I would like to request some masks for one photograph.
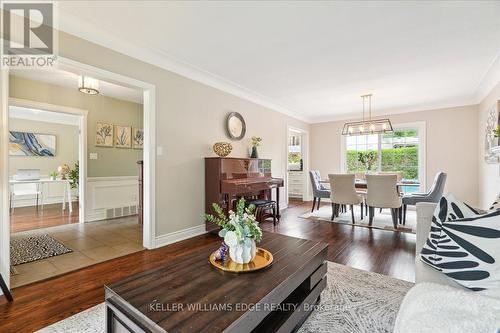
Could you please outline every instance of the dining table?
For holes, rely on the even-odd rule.
[[[407,181],[401,180],[403,181],[398,181],[396,185],[398,189],[402,187],[420,187],[421,183],[412,181]],[[367,189],[367,184],[366,180],[360,179],[356,179],[355,182],[355,188],[358,189]],[[321,182],[319,183],[326,184],[330,184],[330,180],[328,179],[323,179],[319,181]]]

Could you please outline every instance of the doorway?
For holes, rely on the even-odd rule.
[[[126,225],[129,229],[122,232],[119,237],[115,237],[118,220],[111,220],[107,217],[127,219],[132,213],[137,213],[138,208],[131,205],[124,207],[113,207],[109,210],[104,207],[98,207],[100,216],[106,216],[106,223],[101,231],[106,231],[106,236],[97,231],[99,223],[104,225],[103,221],[94,222],[96,215],[89,214],[90,205],[101,200],[89,198],[88,191],[78,192],[80,206],[76,228],[62,237],[77,235],[77,238],[67,239],[71,244],[73,253],[79,252],[89,245],[83,243],[81,235],[89,231],[88,235],[93,232],[92,239],[111,247],[119,247],[119,252],[130,250],[123,244],[114,244],[113,239],[122,237],[128,240],[132,239],[137,242],[141,249],[155,247],[154,188],[155,132],[154,128],[155,112],[155,89],[153,85],[73,61],[69,59],[60,58],[59,69],[67,71],[74,74],[90,76],[100,81],[123,86],[130,89],[139,89],[141,98],[143,127],[142,138],[144,147],[141,151],[141,158],[144,166],[143,185],[144,190],[143,219],[144,223],[138,235],[136,230],[131,230],[136,221],[122,221],[120,227]],[[7,158],[1,162],[6,171],[9,167],[8,158],[8,106],[5,102],[8,98],[9,72],[3,69],[2,74],[2,119],[6,119],[1,128],[1,142],[0,153]],[[0,254],[1,272],[8,284],[11,285],[9,277],[10,265],[9,241],[10,229],[10,219],[8,214],[2,214],[0,221],[1,230],[0,245],[4,251]],[[1,199],[3,211],[9,213],[9,174],[3,173],[1,182],[3,193]],[[82,168],[82,163],[93,158],[85,148],[79,159],[80,163],[80,175],[85,178],[79,183],[83,188],[88,187],[87,167]],[[95,261],[107,260],[108,251],[101,249],[95,251],[94,256]],[[59,263],[70,271],[79,267],[70,268],[70,264],[75,260],[69,259],[64,263]],[[109,188],[108,184],[97,183],[96,188]],[[138,174],[139,169],[135,160],[134,167]],[[135,185],[130,185],[137,189],[137,180]],[[55,239],[64,242],[63,238]],[[96,263],[88,262],[87,266]],[[79,131],[82,135],[87,131]],[[82,122],[87,126],[87,121]],[[45,268],[40,266],[41,271]],[[104,190],[101,194],[106,194]]]
[[[309,196],[308,189],[308,132],[298,128],[288,127],[287,132],[287,144],[286,148],[287,156],[287,168],[286,172],[287,176],[287,201],[288,207],[300,204],[304,201],[307,201]]]

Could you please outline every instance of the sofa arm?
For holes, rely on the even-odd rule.
[[[417,217],[417,222],[416,245],[416,255],[418,256],[429,235],[431,227],[432,219],[433,214],[437,205],[438,204],[432,203],[427,203],[417,203],[416,207]]]

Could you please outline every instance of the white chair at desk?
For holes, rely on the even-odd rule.
[[[38,211],[39,203],[39,199],[40,199],[41,206],[43,210],[43,193],[41,183],[28,183],[12,184],[11,182],[10,201],[10,206],[11,214],[14,210],[13,202],[16,196],[23,196],[36,195],[36,206]]]

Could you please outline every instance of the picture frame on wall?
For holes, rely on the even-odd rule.
[[[95,145],[101,147],[113,147],[113,124],[102,122],[97,122],[96,125],[95,141]]]
[[[42,134],[30,132],[16,131],[9,131],[9,156],[43,157],[52,157],[56,156],[56,135],[50,134]]]
[[[144,132],[142,128],[135,128],[135,126],[132,130],[132,145],[134,149],[143,149],[144,143]]]
[[[132,128],[131,126],[127,126],[115,125],[115,147],[120,148],[132,148]]]

